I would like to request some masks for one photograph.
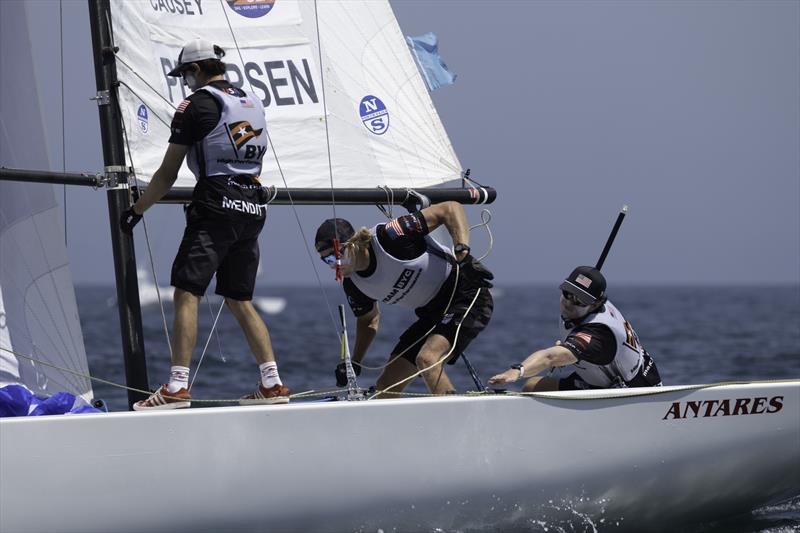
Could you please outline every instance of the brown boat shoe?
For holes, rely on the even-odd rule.
[[[173,393],[168,392],[167,385],[163,385],[146,400],[140,400],[133,405],[133,409],[137,411],[152,410],[160,410],[186,408],[190,407],[191,403],[191,396],[189,392],[186,388],[182,388]]]
[[[254,393],[241,397],[239,401],[240,405],[278,404],[289,403],[290,389],[284,385],[277,384],[268,389],[259,384],[258,387]]]

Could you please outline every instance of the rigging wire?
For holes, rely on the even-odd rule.
[[[297,223],[308,259],[317,280],[318,285],[323,295],[329,315],[335,336],[338,337],[338,331],[336,319],[331,304],[316,267],[316,263],[313,258],[308,246],[308,242],[295,204],[288,186],[286,178],[281,166],[277,151],[269,133],[269,129],[267,126],[266,131],[268,145],[275,160],[281,179],[283,183],[295,218]],[[245,65],[244,60],[228,15],[224,0],[220,0],[219,2],[223,12],[241,64]],[[255,97],[255,92],[249,79],[248,80],[251,92]],[[324,82],[323,85],[323,103],[324,101]],[[326,121],[327,126],[327,117],[325,117]]]
[[[59,28],[60,60],[61,115],[62,167],[62,172],[66,173],[66,153],[65,130],[65,109],[64,86],[64,52],[63,29],[63,0],[59,0]],[[66,247],[68,243],[67,238],[67,187],[64,183],[63,188],[64,233],[64,243]]]
[[[501,392],[505,396],[516,396],[568,401],[577,401],[619,399],[654,396],[679,392],[709,389],[725,386],[745,385],[769,383],[799,383],[797,378],[745,381],[728,381],[680,386],[650,387],[640,391],[632,388],[608,389],[608,394],[584,396],[579,394],[566,394],[562,391],[542,392],[527,392],[507,391]],[[4,351],[13,355],[72,375],[116,388],[148,395],[152,392],[135,388],[65,368],[14,350],[0,346],[0,351]],[[442,394],[395,392],[387,390],[375,392],[379,394],[412,397],[436,397],[443,396],[477,397],[497,394],[493,391],[479,391],[462,394]],[[328,395],[332,392],[346,391],[346,389],[323,389],[319,391],[307,391],[291,394],[289,398],[308,398]],[[240,399],[198,399],[192,398],[192,403],[237,403]]]
[[[216,336],[219,354],[220,359],[223,363],[227,363],[227,360],[222,350],[221,337],[220,333],[217,330]],[[206,301],[209,312],[213,320],[214,314],[210,299],[206,295],[204,298]],[[223,300],[223,306],[224,304],[224,298]],[[214,330],[212,327],[212,333]]]
[[[377,187],[382,189],[386,195],[387,199],[387,205],[377,204],[378,209],[389,219],[393,219],[394,191],[389,186],[385,185],[381,185]]]
[[[119,81],[119,85],[123,86],[141,101],[144,102],[144,99],[132,88],[128,84],[123,81]],[[172,125],[163,118],[151,108],[149,108],[153,115],[165,126],[169,129]],[[170,102],[169,106],[170,105],[174,111],[176,108]]]
[[[338,232],[336,226],[336,206],[332,165],[327,107],[322,50],[322,45],[320,35],[318,9],[318,1],[314,0],[315,29],[316,29],[317,44],[320,72],[321,89],[323,108],[323,121],[325,126],[326,146],[328,162],[329,176],[331,188],[331,201],[332,205],[335,231],[338,236]]]
[[[455,336],[450,348],[447,353],[442,355],[436,362],[385,388],[384,391],[389,391],[390,390],[402,384],[412,380],[431,369],[441,365],[448,360],[454,350],[455,350],[463,321],[462,321],[457,325]],[[469,306],[465,312],[464,316],[468,315],[478,298],[482,289],[478,289]],[[372,399],[384,392],[382,391],[377,391],[367,399]],[[440,373],[439,379],[441,376],[441,371]]]
[[[488,234],[489,242],[486,253],[476,259],[479,261],[482,261],[492,253],[493,247],[493,235],[489,224],[492,217],[490,209],[485,208],[481,210],[481,223],[469,227],[470,232],[471,231],[476,228],[481,227],[485,227]]]
[[[150,267],[153,277],[153,282],[155,287],[161,315],[163,328],[167,342],[171,360],[173,353],[166,317],[163,300],[160,289],[151,245],[149,235],[147,221],[143,213],[142,220]],[[119,95],[117,92],[117,110],[119,115],[123,137],[131,164],[131,169],[130,176],[134,178],[134,183],[138,188],[139,182],[135,169],[135,166],[127,132],[127,128],[125,120],[119,101]],[[129,187],[129,195],[132,191]]]
[[[115,60],[122,64],[147,87],[157,96],[166,102],[170,107],[175,108],[171,101],[164,97],[159,90],[155,88],[144,78],[131,66],[127,63],[117,54],[115,54]],[[131,92],[134,91],[128,87]],[[120,81],[120,83],[125,83]]]
[[[199,373],[199,370],[202,363],[212,336],[210,333],[206,341],[199,360],[192,379],[187,390],[191,391],[193,384]],[[220,315],[225,304],[225,299],[223,298],[222,302],[219,309],[216,314],[213,324],[212,323],[211,333],[213,333],[215,329],[219,319]]]

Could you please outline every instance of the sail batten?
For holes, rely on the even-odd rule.
[[[332,173],[335,187],[430,187],[460,178],[461,166],[437,114],[388,2],[370,0],[257,2],[246,6],[227,1],[210,4],[192,15],[156,11],[148,2],[110,1],[118,56],[122,113],[137,178],[146,183],[160,163],[170,135],[168,124],[176,108],[189,93],[176,78],[166,77],[185,42],[198,36],[226,48],[227,77],[231,82],[253,92],[265,106],[271,147],[265,157],[261,183],[280,187],[329,188]],[[196,181],[184,165],[175,186],[191,189]]]

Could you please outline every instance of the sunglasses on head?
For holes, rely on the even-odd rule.
[[[574,305],[579,306],[587,306],[591,304],[581,302],[576,295],[567,291],[563,290],[561,292],[563,298]]]

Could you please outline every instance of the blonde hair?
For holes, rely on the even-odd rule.
[[[365,250],[366,250],[372,238],[372,234],[369,228],[362,227],[351,237],[344,243],[343,248],[352,247],[357,254]]]

